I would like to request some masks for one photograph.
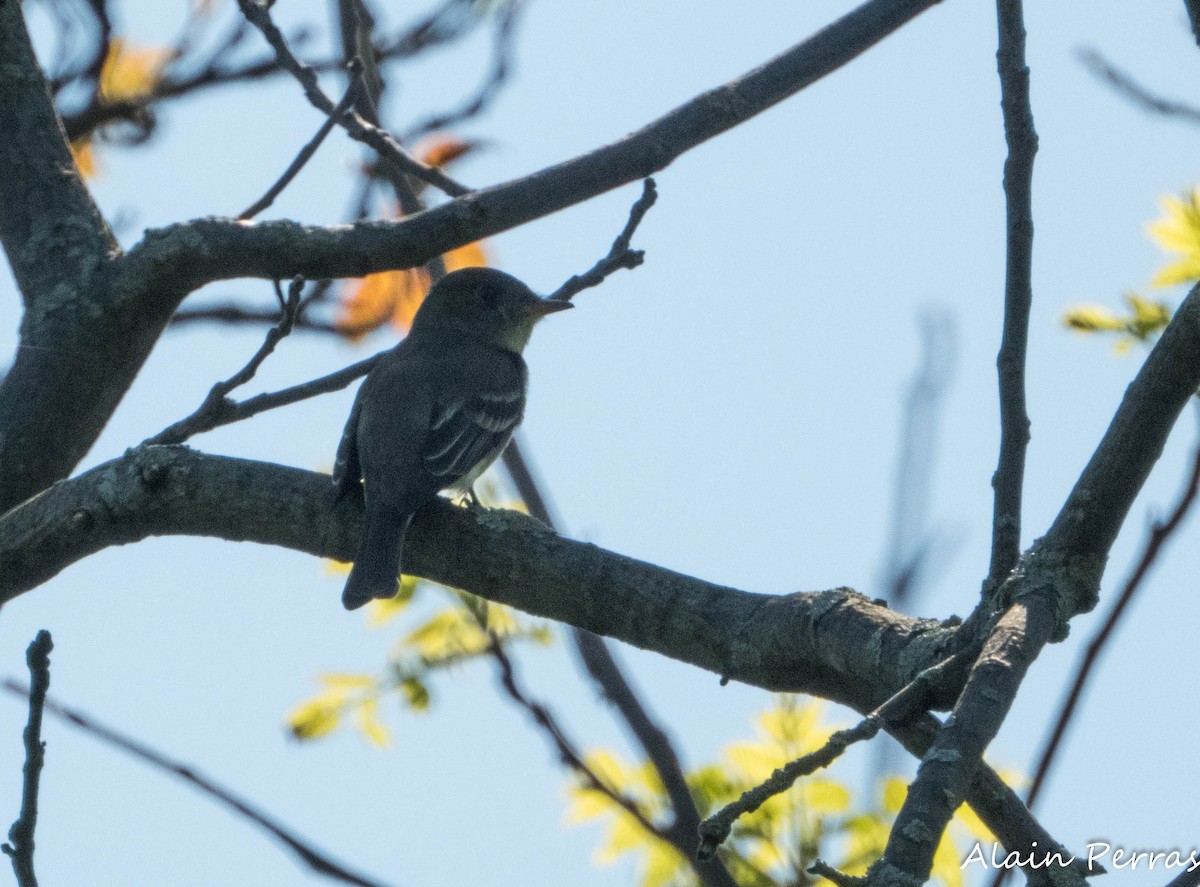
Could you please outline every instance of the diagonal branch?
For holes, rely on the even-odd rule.
[[[81,712],[47,699],[44,707],[57,717],[97,739],[181,780],[214,799],[223,806],[262,829],[290,850],[314,872],[337,881],[362,887],[383,887],[382,883],[354,873],[294,834],[248,802],[186,764],[172,759],[141,742],[99,723]],[[29,696],[26,690],[11,680],[0,681],[0,688],[17,696]]]
[[[1090,642],[1077,670],[1056,723],[1045,743],[1026,798],[1026,803],[1031,809],[1035,803],[1049,771],[1093,669],[1118,623],[1141,586],[1143,581],[1168,542],[1190,511],[1200,488],[1200,445],[1193,455],[1191,471],[1183,492],[1168,518],[1152,525],[1141,556],[1136,566],[1102,624]]]
[[[214,385],[199,408],[188,417],[177,422],[145,441],[146,445],[173,444],[182,443],[195,434],[235,421],[233,417],[239,406],[229,399],[230,392],[250,381],[281,340],[291,333],[301,304],[300,299],[304,283],[303,278],[296,277],[290,284],[286,301],[280,296],[281,314],[276,325],[269,330],[262,345],[248,363],[230,378]]]
[[[1099,78],[1105,81],[1117,91],[1144,109],[1161,115],[1175,117],[1192,124],[1200,124],[1200,109],[1193,105],[1179,101],[1165,98],[1155,94],[1107,60],[1096,50],[1088,49],[1080,52],[1079,58],[1088,69]]]
[[[819,748],[798,758],[775,770],[766,781],[743,793],[739,799],[723,808],[700,825],[702,839],[698,853],[702,859],[711,857],[728,836],[737,817],[754,812],[769,799],[786,791],[800,778],[811,774],[832,764],[853,744],[872,739],[890,722],[902,723],[928,711],[947,688],[960,686],[966,672],[978,654],[978,648],[967,648],[952,655],[918,674],[913,680],[868,715],[853,728],[838,730]]]
[[[623,810],[648,834],[656,838],[666,840],[662,830],[654,824],[635,801],[610,786],[589,766],[575,746],[567,737],[559,722],[546,707],[532,700],[518,685],[515,668],[496,635],[489,632],[490,638],[489,652],[498,666],[501,686],[513,701],[527,712],[550,739],[562,762],[579,777],[585,787],[603,795]]]
[[[631,208],[627,223],[614,242],[608,254],[582,275],[574,275],[546,298],[553,300],[569,300],[585,289],[600,285],[609,275],[620,269],[633,269],[641,265],[644,259],[644,251],[631,249],[632,237],[644,217],[657,200],[656,184],[653,178],[646,178],[643,183],[643,192]]]
[[[1094,608],[1108,553],[1133,503],[1161,452],[1172,426],[1200,384],[1200,285],[1191,290],[1128,389],[1110,426],[1047,533],[1023,555],[1021,562],[989,602],[1004,608],[995,623],[982,607],[967,624],[988,636],[981,655],[955,707],[953,717],[942,727],[929,749],[892,830],[880,868],[882,876],[926,880],[936,843],[980,764],[982,752],[1000,728],[1026,672],[1046,642],[1063,638],[1069,618]],[[1009,846],[1010,850],[1028,854],[1035,848]]]
[[[365,222],[341,227],[310,227],[287,221],[253,224],[227,219],[204,219],[152,231],[126,255],[108,261],[94,279],[103,297],[101,311],[77,324],[72,338],[41,337],[34,326],[0,391],[0,508],[10,507],[68,474],[95,440],[186,294],[209,282],[239,277],[328,279],[415,267],[446,251],[542,217],[662,169],[683,152],[751,118],[855,58],[939,0],[870,0],[786,53],[737,80],[703,94],[637,132],[581,157],[520,179],[461,197],[397,222]],[[47,423],[33,418],[61,413],[69,399],[77,413],[75,423]],[[79,356],[64,375],[60,349],[78,344]],[[16,17],[19,4],[0,5],[5,19]]]
[[[952,640],[950,628],[897,614],[847,589],[781,596],[753,594],[694,579],[588,545],[558,538],[539,522],[512,512],[491,511],[475,514],[439,500],[417,514],[407,542],[411,572],[538,615],[633,644],[764,689],[812,693],[868,713],[895,691],[894,682],[911,680],[916,669],[943,659]],[[267,463],[203,455],[180,447],[143,447],[53,487],[0,518],[0,604],[49,579],[67,565],[111,545],[125,544],[156,535],[198,535],[276,545],[342,561],[352,558],[361,530],[361,506],[350,501],[332,508],[328,476]],[[977,771],[967,798],[1005,845],[1055,844],[992,770]],[[891,730],[913,754],[924,754],[936,735],[937,720],[930,717]]]
[[[274,201],[299,173],[312,157],[340,119],[355,102],[362,88],[361,73],[361,63],[356,65],[353,60],[348,66],[350,82],[342,98],[332,110],[309,142],[305,144],[284,172],[265,194],[236,216],[239,220],[246,221],[271,206]]]
[[[411,141],[436,131],[451,128],[482,113],[491,103],[510,75],[517,23],[524,6],[524,0],[506,0],[493,39],[493,59],[491,68],[485,80],[474,95],[457,108],[431,117],[409,128],[404,137],[405,141]]]
[[[125,273],[162,282],[168,290],[161,297],[176,302],[186,292],[208,282],[239,277],[289,278],[298,274],[311,279],[354,276],[418,266],[435,255],[537,219],[663,169],[683,153],[755,116],[846,64],[939,0],[871,0],[780,56],[736,80],[706,92],[636,132],[589,153],[525,177],[471,193],[398,222],[369,222],[333,228],[301,226],[287,221],[248,226],[228,220],[206,219],[152,231],[127,257]]]
[[[272,21],[267,7],[256,0],[238,0],[239,7],[246,18],[261,31],[275,52],[279,64],[295,77],[303,87],[307,98],[317,108],[344,127],[351,137],[368,145],[378,152],[382,158],[402,173],[408,173],[453,197],[468,193],[469,189],[455,181],[439,170],[422,163],[407,153],[391,135],[357,114],[347,113],[335,116],[335,105],[321,89],[316,72],[309,66],[299,61],[288,46],[285,38]]]

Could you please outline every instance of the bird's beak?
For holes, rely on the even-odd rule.
[[[529,314],[537,320],[547,315],[569,309],[574,307],[573,303],[562,299],[541,299],[529,305]]]

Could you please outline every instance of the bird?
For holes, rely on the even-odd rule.
[[[445,489],[474,498],[472,485],[507,445],[523,417],[529,373],[522,354],[536,323],[547,315],[574,307],[568,300],[541,298],[518,278],[493,268],[471,267],[447,274],[434,284],[415,315],[408,334],[396,347],[382,354],[359,389],[338,447],[333,474],[336,502],[360,492],[364,498],[364,522],[358,550],[341,599],[347,611],[359,608],[372,599],[389,599],[397,594],[405,534],[415,512]]]

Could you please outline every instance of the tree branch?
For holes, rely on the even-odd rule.
[[[49,668],[49,655],[54,646],[49,631],[41,630],[28,648],[26,657],[30,675],[30,686],[26,694],[29,704],[29,718],[23,735],[25,750],[24,779],[21,810],[8,835],[11,844],[4,844],[0,849],[11,858],[15,876],[19,887],[38,887],[33,861],[35,845],[34,836],[37,822],[40,775],[44,765],[45,745],[41,738],[42,721],[50,679]]]
[[[1048,532],[1026,552],[1008,580],[995,591],[965,625],[967,635],[982,631],[988,639],[948,723],[941,729],[926,755],[893,828],[879,871],[882,877],[926,880],[937,840],[967,789],[983,751],[999,729],[1028,668],[1047,641],[1063,639],[1069,618],[1094,608],[1108,552],[1182,409],[1200,387],[1200,289],[1199,285],[1190,292],[1129,387],[1110,426]],[[1008,847],[1030,853],[1032,846]],[[998,622],[988,607],[1001,614]]]
[[[99,723],[79,711],[46,699],[45,708],[60,719],[101,741],[126,753],[193,786],[239,816],[246,819],[269,834],[291,851],[314,872],[337,881],[362,887],[383,887],[382,883],[354,873],[284,827],[248,802],[186,764],[172,759],[141,742]],[[19,696],[29,695],[23,688],[8,679],[0,682],[0,688]]]
[[[999,463],[994,478],[993,541],[988,583],[997,586],[1017,563],[1020,551],[1022,494],[1026,450],[1030,435],[1025,393],[1025,369],[1031,299],[1033,229],[1031,184],[1037,143],[1029,97],[1029,72],[1025,57],[1025,32],[1021,0],[997,0],[999,43],[997,59],[1002,95],[1001,101],[1008,152],[1003,175],[1007,214],[1005,307],[1002,340],[997,361],[1001,426]]]
[[[422,163],[409,155],[391,135],[357,114],[348,113],[336,114],[334,104],[321,90],[316,73],[311,67],[300,62],[291,51],[283,35],[272,21],[267,7],[256,0],[237,0],[243,14],[264,36],[275,52],[279,64],[296,78],[304,88],[305,95],[313,105],[344,128],[351,137],[370,146],[388,163],[394,166],[400,173],[412,175],[451,196],[459,196],[470,191],[437,169]]]
[[[120,249],[77,172],[42,73],[29,41],[19,2],[0,4],[0,237],[27,310],[21,327],[22,345],[0,387],[0,510],[59,478],[80,460],[104,424],[95,414],[110,415],[120,396],[105,390],[110,384],[109,363],[119,363],[130,342],[94,336],[93,317],[106,309],[101,295],[106,261]],[[67,406],[61,390],[71,384],[71,422],[55,419]]]
[[[1108,83],[1115,90],[1145,110],[1167,116],[1175,117],[1192,124],[1200,124],[1200,108],[1183,102],[1164,98],[1153,93],[1103,57],[1100,53],[1092,49],[1080,51],[1079,57],[1082,62],[1094,75]]]
[[[404,134],[404,141],[410,142],[436,131],[448,129],[477,116],[488,107],[508,78],[512,67],[512,56],[517,23],[525,0],[509,0],[504,5],[493,39],[493,59],[491,69],[486,78],[475,94],[455,109],[429,118],[409,128]]]
[[[848,589],[779,596],[759,595],[715,585],[583,544],[558,538],[537,521],[512,512],[486,511],[477,514],[440,500],[416,514],[407,542],[411,572],[523,610],[621,640],[764,689],[813,693],[868,713],[923,667],[946,657],[951,639],[949,629],[931,620],[915,620],[874,604]],[[203,455],[181,447],[143,447],[53,487],[0,518],[0,604],[44,582],[70,564],[110,545],[128,544],[153,535],[198,535],[276,545],[342,561],[352,558],[361,532],[361,504],[348,500],[333,508],[329,476],[266,463]],[[968,799],[1006,846],[1037,840],[1040,847],[1058,846],[993,772],[985,768],[976,773]],[[914,754],[923,754],[936,734],[937,720],[927,718],[891,730]]]
[[[332,110],[309,142],[305,144],[284,172],[265,194],[236,216],[239,220],[247,221],[272,205],[275,199],[299,173],[312,157],[339,120],[357,99],[361,88],[361,63],[354,65],[352,61],[348,67],[350,82],[342,98]]]
[[[626,796],[604,782],[587,763],[574,745],[566,736],[560,724],[546,707],[530,699],[517,683],[515,668],[496,635],[492,632],[489,653],[497,664],[501,686],[509,697],[532,717],[535,722],[550,739],[563,764],[579,777],[587,788],[603,795],[623,810],[649,835],[660,840],[666,840],[665,835],[638,806],[634,800]]]
[[[27,308],[33,310],[54,295],[56,287],[84,288],[98,265],[118,247],[76,169],[44,77],[36,59],[24,24],[21,3],[0,3],[0,207],[0,237]]]
[[[644,259],[644,251],[631,249],[632,237],[645,215],[657,200],[656,184],[653,178],[646,178],[643,183],[643,193],[631,208],[627,223],[614,242],[608,254],[582,275],[574,275],[546,298],[553,300],[569,300],[585,289],[600,285],[608,276],[618,270],[625,269],[631,270],[641,265]]]
[[[1181,496],[1167,519],[1153,523],[1138,562],[1101,626],[1091,640],[1080,662],[1056,723],[1045,743],[1026,797],[1026,804],[1032,809],[1040,792],[1094,666],[1104,649],[1116,626],[1167,543],[1190,511],[1200,487],[1200,445],[1193,455],[1191,472]]]
[[[1198,46],[1200,46],[1200,0],[1184,0],[1184,4],[1186,9],[1193,34]]]
[[[902,723],[928,711],[948,687],[959,687],[979,650],[975,648],[969,648],[952,655],[923,671],[853,728],[838,730],[819,748],[798,758],[775,770],[766,781],[746,791],[736,800],[705,820],[700,826],[701,842],[698,854],[703,859],[711,857],[728,836],[737,818],[756,810],[769,799],[790,789],[796,780],[829,766],[853,744],[874,738],[888,722]]]
[[[91,446],[185,295],[208,282],[238,277],[327,279],[414,267],[448,250],[541,217],[661,169],[682,152],[746,120],[843,65],[940,0],[871,0],[788,52],[734,82],[704,94],[634,134],[584,156],[521,179],[461,197],[401,221],[323,228],[280,222],[258,224],[229,220],[200,220],[150,232],[134,250],[100,268],[85,265],[101,292],[101,312],[73,321],[69,337],[27,335],[0,392],[0,509],[10,507],[67,474]],[[6,20],[17,19],[17,5],[1,6]],[[53,420],[73,409],[73,423]],[[66,360],[62,352],[75,347],[79,353]]]
[[[184,293],[209,282],[239,277],[289,278],[298,274],[313,279],[354,276],[418,266],[435,255],[547,215],[663,169],[684,152],[756,115],[844,65],[939,0],[871,0],[785,53],[739,79],[701,95],[640,130],[605,147],[528,176],[465,195],[404,220],[325,228],[280,221],[251,225],[225,219],[203,219],[152,231],[126,258],[124,274],[150,278],[169,290],[161,297],[177,303]]]

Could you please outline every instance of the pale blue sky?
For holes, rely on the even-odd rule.
[[[717,582],[770,593],[846,585],[877,594],[903,392],[918,357],[917,312],[934,304],[956,318],[959,367],[943,415],[931,519],[956,543],[917,610],[936,618],[970,610],[986,568],[997,434],[994,363],[1003,284],[1002,139],[992,6],[947,0],[848,67],[733,132],[691,151],[659,176],[660,200],[636,236],[647,263],[578,298],[579,309],[540,328],[528,352],[533,384],[523,437],[569,535]],[[631,867],[592,868],[599,831],[562,825],[563,775],[541,736],[494,692],[492,670],[482,663],[438,684],[437,711],[419,719],[387,709],[398,747],[379,753],[349,734],[301,747],[284,736],[282,715],[313,690],[315,672],[379,669],[394,637],[340,610],[340,579],[293,551],[171,538],[102,552],[6,607],[0,620],[0,674],[22,674],[24,646],[42,626],[54,632],[53,694],[219,778],[355,867],[398,885],[630,884]],[[1065,332],[1059,320],[1067,305],[1145,288],[1163,257],[1143,232],[1160,197],[1198,182],[1198,130],[1145,115],[1090,77],[1075,52],[1093,46],[1165,93],[1199,101],[1200,58],[1179,2],[1138,3],[1032,4],[1027,12],[1034,112],[1041,142],[1035,173],[1035,273],[1029,373],[1031,422],[1024,543],[1045,530],[1098,440],[1140,359]],[[609,2],[531,3],[519,33],[517,74],[490,114],[462,130],[495,143],[456,171],[467,184],[486,185],[538,169],[623,135],[699,92],[765,61],[852,7],[845,2],[718,4]],[[1189,613],[1200,567],[1192,524],[1168,553],[1103,664],[1039,813],[1050,831],[1073,848],[1091,840],[1164,850],[1196,842],[1193,740],[1200,722],[1183,677],[1197,671]],[[52,722],[37,849],[44,884],[316,884],[286,853],[206,799]],[[164,110],[161,137],[143,149],[104,152],[95,196],[131,245],[146,227],[242,209],[269,184],[321,121],[292,82],[280,78],[259,89],[217,92]],[[261,330],[189,329],[167,335],[84,466],[108,459],[192,410],[213,382],[238,368],[260,343]],[[749,718],[770,696],[649,654],[622,648],[620,655],[693,766],[750,732]],[[499,265],[546,292],[605,252],[638,190],[633,186],[494,239]],[[330,465],[352,390],[193,439],[196,448],[324,469]],[[1093,614],[1039,659],[989,757],[1001,766],[1027,769],[1077,654],[1098,621]],[[559,710],[581,745],[627,746],[561,646],[519,657],[526,682]],[[389,119],[397,125],[455,103],[486,70],[484,36],[399,72]],[[337,133],[266,216],[339,222],[361,152]],[[1145,534],[1146,512],[1163,513],[1181,483],[1194,424],[1186,415],[1113,552],[1101,604],[1104,611]],[[368,351],[297,333],[263,368],[252,390],[280,388],[358,360]],[[22,706],[4,699],[0,716],[0,823],[16,814]],[[121,27],[147,43],[174,33],[176,5],[130,2]],[[0,280],[0,344],[14,346],[18,304],[7,271]],[[279,14],[326,24],[325,4],[289,1]],[[1164,884],[1174,873],[1110,874],[1112,886]],[[267,285],[243,280],[210,291],[271,300]],[[837,772],[856,782],[863,756]]]

